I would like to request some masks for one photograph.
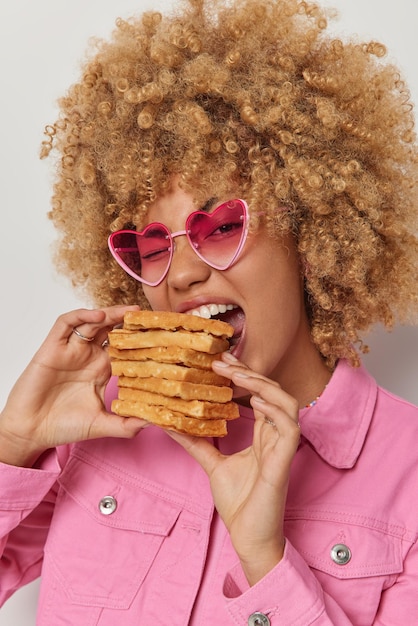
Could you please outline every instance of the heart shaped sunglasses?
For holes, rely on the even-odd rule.
[[[108,243],[110,251],[117,262],[130,276],[149,286],[157,286],[163,281],[169,269],[174,251],[174,239],[179,236],[186,236],[191,248],[206,264],[218,270],[226,270],[237,260],[243,248],[247,236],[249,211],[246,202],[240,199],[233,199],[223,203],[212,212],[197,211],[190,214],[186,220],[185,229],[172,233],[163,223],[155,222],[148,225],[140,232],[133,230],[119,230],[109,236]]]

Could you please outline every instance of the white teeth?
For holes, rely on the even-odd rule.
[[[219,307],[218,306],[214,304],[210,304],[208,308],[209,308],[210,314],[212,316],[213,316],[217,315],[219,311]]]
[[[198,314],[199,315],[204,318],[209,319],[211,318],[212,314],[210,308],[207,306],[204,306],[200,307]]]
[[[228,310],[232,310],[238,307],[233,304],[223,304],[209,303],[211,304],[204,305],[198,308],[188,311],[188,313],[193,315],[202,317],[208,319],[217,315],[220,313],[224,313]]]

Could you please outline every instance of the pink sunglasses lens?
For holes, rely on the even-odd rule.
[[[191,214],[186,225],[189,241],[195,251],[205,262],[214,267],[221,270],[229,268],[240,253],[245,242],[246,234],[246,208],[243,202],[239,200],[233,200],[220,205],[213,213],[197,212]]]
[[[111,236],[110,247],[113,255],[124,270],[138,280],[150,285],[157,285],[164,276],[171,261],[172,249],[172,242],[169,231],[161,224],[151,224],[141,232],[129,231],[118,231]]]

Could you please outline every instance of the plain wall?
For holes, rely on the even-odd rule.
[[[144,9],[171,6],[168,1],[136,0],[9,0],[0,7],[1,98],[0,102],[1,198],[1,228],[0,263],[2,294],[0,312],[1,346],[1,368],[0,407],[4,405],[9,390],[59,314],[67,310],[86,304],[72,292],[66,280],[55,275],[51,260],[52,227],[45,216],[48,210],[51,186],[51,163],[39,161],[38,154],[44,126],[55,120],[57,110],[54,102],[78,76],[78,69],[90,36],[108,36],[117,16],[127,17]],[[332,25],[334,32],[381,40],[389,47],[390,56],[400,67],[409,84],[414,101],[418,102],[418,77],[416,69],[418,54],[418,40],[416,34],[418,7],[415,0],[399,0],[395,3],[383,3],[379,0],[327,0],[326,4],[340,10],[340,20]],[[380,384],[418,404],[417,366],[418,328],[401,327],[388,335],[378,328],[370,337],[371,354],[364,359]],[[0,626],[30,626],[35,624],[35,612],[39,582],[34,582],[16,593],[0,611]]]

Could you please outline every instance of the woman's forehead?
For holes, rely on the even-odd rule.
[[[170,181],[169,185],[150,203],[146,212],[146,220],[155,221],[159,214],[168,212],[173,213],[186,210],[190,212],[198,210],[200,211],[209,212],[218,206],[222,202],[239,196],[236,185],[230,182],[226,184],[215,184],[202,188],[198,182],[185,184],[182,181],[179,176],[174,176]]]
[[[192,212],[199,211],[209,213],[213,211],[225,201],[233,198],[234,196],[217,197],[213,196],[205,200],[199,201],[190,194],[182,194],[180,193],[167,195],[159,199],[155,202],[151,204],[145,216],[145,223],[155,222],[161,222],[178,217],[185,220]]]

